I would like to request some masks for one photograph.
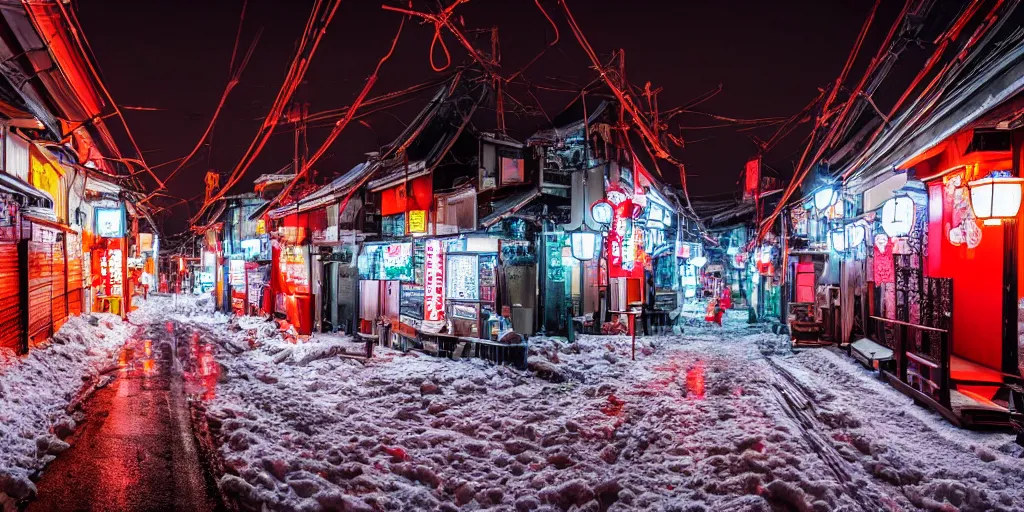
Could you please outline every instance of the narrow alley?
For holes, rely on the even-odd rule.
[[[97,391],[84,405],[85,419],[81,428],[68,440],[72,446],[49,466],[37,484],[38,496],[27,508],[33,511],[75,510],[175,510],[206,511],[217,509],[217,491],[208,482],[197,454],[180,366],[175,357],[175,334],[168,323],[139,326],[124,348],[120,360],[122,368],[110,385]],[[181,353],[187,356],[188,345],[183,343]]]

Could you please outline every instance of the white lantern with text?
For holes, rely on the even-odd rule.
[[[881,222],[883,230],[890,237],[903,237],[910,233],[914,222],[914,218],[915,206],[913,200],[904,195],[891,198],[883,205]]]
[[[577,231],[570,234],[570,239],[572,256],[578,260],[585,261],[593,259],[596,255],[598,239],[599,239],[598,233],[591,231]]]
[[[1016,177],[989,177],[968,182],[970,193],[972,208],[976,217],[986,225],[1000,225],[1002,220],[1009,220],[1016,217],[1020,208],[1022,197],[1022,184],[1024,184],[1024,178]]]

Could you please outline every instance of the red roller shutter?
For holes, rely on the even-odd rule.
[[[57,332],[63,325],[66,321],[68,316],[67,295],[67,288],[66,281],[67,277],[63,241],[52,244],[52,289],[51,294],[52,324],[53,322],[52,332]]]
[[[10,242],[0,242],[0,347],[18,351],[20,347],[23,333],[21,316],[22,312],[20,297],[21,285],[19,271],[19,262],[17,244]]]
[[[30,241],[28,253],[29,282],[28,297],[28,309],[29,345],[33,346],[46,340],[52,331],[52,305],[51,300],[53,243]]]
[[[83,307],[83,261],[81,236],[77,234],[67,234],[67,255],[66,253],[68,284],[68,301],[69,315],[81,315]]]

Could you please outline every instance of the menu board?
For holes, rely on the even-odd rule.
[[[496,263],[494,257],[481,257],[479,261],[479,270],[480,280],[479,285],[488,287],[496,285]]]
[[[479,283],[478,260],[476,255],[450,255],[447,260],[446,277],[446,283],[447,299],[475,301],[479,299]]]

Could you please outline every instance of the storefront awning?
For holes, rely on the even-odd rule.
[[[492,212],[481,219],[480,224],[482,228],[487,228],[506,218],[513,216],[520,210],[542,194],[539,189],[534,188],[525,191],[521,191],[501,200],[495,201]]]
[[[0,172],[0,189],[32,199],[39,200],[48,207],[52,207],[53,201],[49,195],[41,191],[19,179],[4,172]]]

